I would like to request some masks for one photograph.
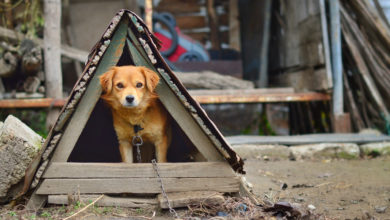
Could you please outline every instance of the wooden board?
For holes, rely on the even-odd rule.
[[[239,136],[235,136],[227,137],[227,141],[232,145],[243,144],[260,144],[258,145],[267,144],[295,145],[311,144],[318,143],[355,143],[360,144],[374,142],[379,142],[390,141],[390,136],[386,135],[364,134],[347,133],[345,134],[310,134],[306,135],[284,136],[244,136],[246,135]]]
[[[118,28],[109,46],[98,66],[94,75],[78,105],[77,108],[72,116],[68,125],[53,155],[52,161],[60,161],[65,162],[68,158],[72,151],[78,139],[94,108],[96,103],[100,97],[101,92],[101,88],[98,77],[105,72],[112,66],[116,65],[122,53],[125,42],[128,23],[128,20],[124,20],[118,24]]]
[[[151,163],[134,164],[126,163],[68,163],[58,162],[56,163],[52,163],[47,169],[43,177],[47,179],[50,178],[131,178],[129,177],[137,178],[148,177],[152,178],[156,177],[156,174]],[[234,172],[228,164],[223,162],[199,162],[195,163],[160,163],[158,164],[160,175],[164,178],[170,177],[185,178],[191,177],[196,178],[219,177],[235,177]]]
[[[198,4],[199,0],[188,0],[184,1],[180,0],[162,0],[164,1],[160,1],[156,8],[157,13],[158,12],[169,12],[174,14],[187,13],[195,13],[200,11],[201,5]]]
[[[176,16],[175,19],[176,17],[177,26],[181,29],[182,29],[201,28],[207,26],[206,17],[204,16],[199,15],[196,15],[192,16]]]
[[[160,184],[156,178],[118,178],[114,179],[44,179],[36,193],[41,195],[58,194],[72,194],[76,192],[79,192],[83,194],[104,194],[108,193],[115,194],[127,193],[142,194],[154,194],[161,193],[161,188]],[[166,192],[177,192],[206,190],[221,192],[239,192],[239,180],[237,176],[233,178],[164,178],[163,181],[164,187]]]
[[[137,198],[119,197],[115,197],[104,195],[104,197],[98,200],[94,205],[97,206],[119,207],[132,208],[144,208],[152,206],[157,206],[158,203],[156,198]],[[69,196],[67,195],[49,195],[48,198],[48,204],[65,205],[69,205]],[[74,198],[75,200],[79,199],[83,203],[88,204],[92,201],[96,200],[100,195],[80,195],[80,198]]]
[[[167,195],[169,199],[170,204],[173,208],[186,207],[189,205],[215,205],[222,204],[225,200],[222,194],[222,193],[210,191],[194,191],[192,192],[186,192],[168,193]],[[162,194],[159,194],[157,197],[158,203],[161,209],[168,209],[168,205],[166,200]]]
[[[212,104],[219,103],[217,104],[226,103],[263,103],[286,102],[295,102],[318,101],[327,101],[331,99],[330,95],[325,93],[311,92],[304,92],[300,93],[286,93],[264,94],[243,94],[239,95],[235,94],[235,95],[230,94],[210,95],[193,95],[192,97],[200,103],[205,104]]]
[[[217,150],[212,142],[192,116],[180,101],[174,92],[170,88],[166,82],[162,79],[161,79],[156,89],[158,95],[161,102],[183,131],[203,156],[209,161],[226,161],[223,157]],[[156,72],[162,78],[160,74],[150,62],[150,60],[144,57],[148,57],[145,52],[143,48],[138,41],[134,35],[131,31],[128,32],[131,42],[127,40],[127,45],[130,51],[134,64],[138,66],[145,66]]]

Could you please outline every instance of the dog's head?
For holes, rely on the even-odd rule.
[[[127,108],[131,108],[139,106],[144,102],[149,99],[158,97],[154,91],[159,81],[159,76],[153,71],[145,67],[129,66],[122,66],[120,67],[113,67],[107,72],[100,76],[100,83],[102,87],[103,93],[102,98],[114,104],[118,104],[122,106]]]

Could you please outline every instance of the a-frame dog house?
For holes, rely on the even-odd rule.
[[[76,84],[55,125],[49,134],[39,156],[32,164],[26,173],[24,193],[30,189],[35,188],[28,206],[37,208],[43,205],[49,197],[71,194],[77,192],[83,194],[103,194],[156,195],[162,193],[151,163],[134,164],[114,163],[107,162],[119,162],[119,155],[114,153],[117,146],[110,117],[100,100],[101,90],[98,77],[105,72],[112,66],[121,65],[130,65],[145,66],[157,72],[161,79],[156,89],[161,101],[172,117],[176,124],[178,134],[173,132],[173,139],[181,137],[185,141],[178,143],[184,145],[188,144],[196,148],[195,153],[189,154],[193,161],[204,161],[193,163],[166,163],[158,165],[167,192],[176,192],[206,190],[228,193],[239,191],[239,180],[235,173],[243,173],[243,162],[231,148],[197,102],[193,100],[186,90],[164,61],[158,51],[158,42],[138,16],[127,10],[121,10],[113,19],[101,39],[93,49],[82,75]],[[183,158],[179,159],[173,157],[172,161],[185,161]],[[173,155],[181,155],[180,150]],[[105,140],[106,136],[112,137]]]

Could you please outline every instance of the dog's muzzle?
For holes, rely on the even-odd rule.
[[[133,95],[129,95],[125,97],[125,101],[123,105],[126,107],[134,107],[138,105],[138,103],[134,96]]]

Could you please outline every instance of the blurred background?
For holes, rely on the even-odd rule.
[[[389,55],[390,47],[388,17],[390,13],[390,0],[333,1],[319,0],[148,0],[66,0],[62,1],[0,0],[0,120],[4,119],[8,114],[16,115],[44,136],[51,124],[46,121],[52,120],[49,113],[57,111],[63,104],[83,70],[88,54],[101,37],[114,15],[123,8],[133,11],[148,22],[148,16],[151,21],[150,28],[162,43],[161,53],[169,65],[204,108],[225,135],[247,134],[270,135],[282,135],[337,132],[357,132],[369,128],[385,133],[389,132],[389,103],[390,63]],[[45,36],[45,30],[54,30],[47,24],[60,18],[59,39],[61,51],[60,68],[55,68],[55,74],[47,70],[44,48],[50,36]],[[55,13],[50,13],[49,3],[60,7]],[[47,80],[52,74],[60,75],[60,80]],[[49,85],[60,91],[60,95],[53,93]]]

